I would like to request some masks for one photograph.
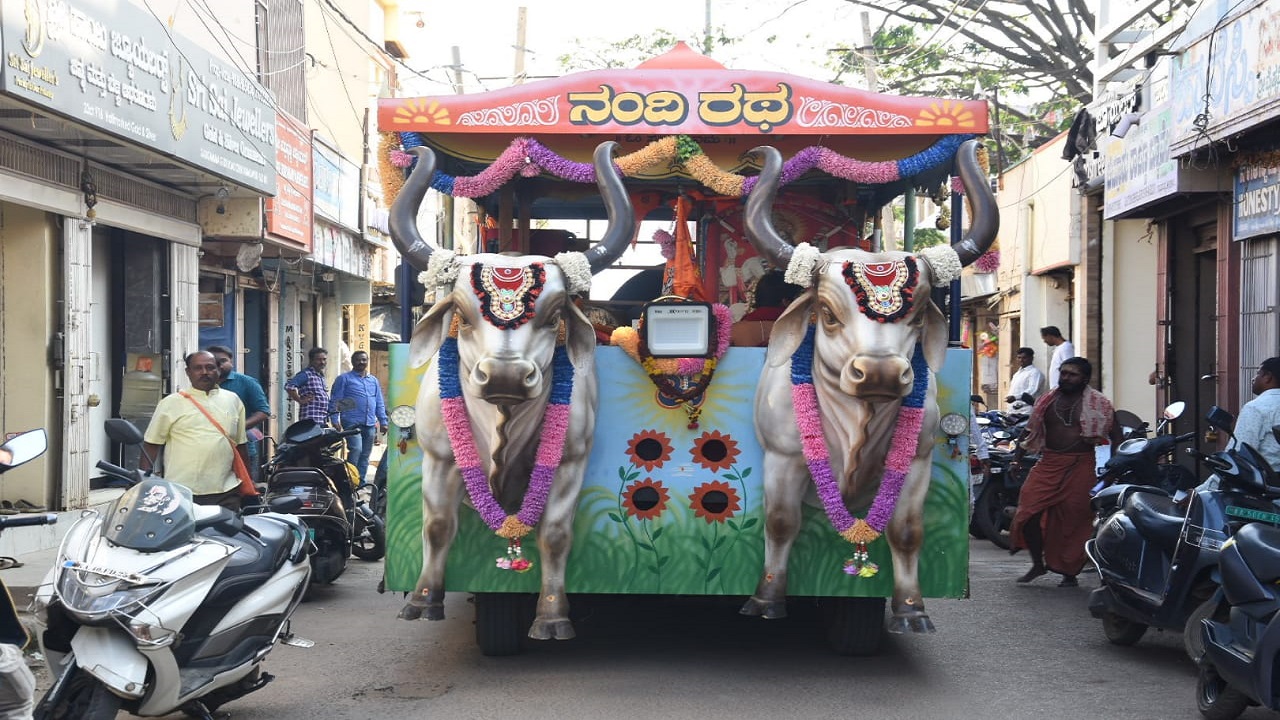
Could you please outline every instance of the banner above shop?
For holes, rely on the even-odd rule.
[[[1234,186],[1233,239],[1240,240],[1266,234],[1280,233],[1280,165],[1275,164],[1261,165],[1242,165],[1236,172]]]
[[[3,64],[0,68],[1,92],[175,159],[264,194],[273,195],[276,189],[276,115],[267,93],[256,80],[175,33],[169,33],[154,14],[125,0],[57,0],[20,2],[5,0],[0,6]]]
[[[378,129],[389,132],[402,131],[474,134],[600,134],[781,135],[880,134],[890,130],[895,134],[940,135],[962,133],[984,134],[989,128],[986,102],[884,95],[781,73],[731,70],[679,43],[674,50],[632,68],[589,71],[478,94],[381,99]]]
[[[1218,182],[1216,171],[1183,166],[1169,153],[1173,129],[1173,109],[1166,103],[1144,113],[1129,128],[1122,139],[1109,134],[1100,136],[1099,142],[1103,144],[1105,161],[1104,219],[1143,217],[1141,210],[1180,194],[1196,192],[1212,192],[1217,190]]]

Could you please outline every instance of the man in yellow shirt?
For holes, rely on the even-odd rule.
[[[163,451],[163,476],[168,480],[189,487],[197,503],[222,505],[234,510],[240,509],[240,483],[233,466],[234,451],[247,463],[245,419],[244,405],[237,395],[218,388],[219,370],[215,357],[207,351],[196,351],[185,357],[186,372],[192,388],[164,397],[157,406],[144,437],[144,453],[140,464],[144,470],[159,462]]]

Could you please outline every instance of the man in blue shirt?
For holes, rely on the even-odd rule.
[[[361,433],[347,438],[348,455],[347,460],[355,466],[362,481],[364,481],[376,435],[387,431],[387,415],[383,396],[378,379],[368,373],[369,355],[364,351],[357,351],[351,355],[352,370],[342,374],[335,381],[330,393],[329,412],[339,416],[339,428],[345,430],[360,429]]]
[[[328,424],[330,413],[329,407],[330,401],[329,394],[325,380],[325,370],[327,366],[327,351],[319,347],[313,347],[308,352],[309,365],[286,382],[286,391],[291,400],[298,403],[300,407],[300,419],[310,419],[322,426]]]
[[[259,445],[264,435],[265,423],[270,418],[270,407],[264,391],[259,382],[254,378],[235,371],[232,350],[226,346],[214,345],[205,349],[215,357],[220,376],[219,387],[235,394],[240,398],[245,408],[246,417],[245,422],[249,460],[249,470],[256,481],[258,477],[261,463]]]
[[[1234,433],[1238,441],[1249,444],[1263,456],[1273,469],[1280,469],[1280,445],[1272,434],[1272,427],[1280,423],[1280,357],[1271,357],[1262,362],[1253,379],[1251,390],[1257,397],[1245,404],[1241,410],[1235,426]]]

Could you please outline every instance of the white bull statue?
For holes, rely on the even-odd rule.
[[[745,215],[746,237],[776,267],[787,268],[786,280],[808,288],[774,324],[754,404],[755,431],[764,451],[765,558],[762,576],[741,614],[769,618],[785,617],[788,556],[801,525],[801,505],[811,478],[834,529],[854,546],[844,572],[868,577],[878,570],[867,554],[867,545],[886,532],[892,558],[894,585],[890,632],[931,632],[935,629],[924,608],[917,573],[923,530],[922,520],[938,419],[937,388],[932,371],[942,366],[948,341],[947,323],[929,295],[934,288],[944,287],[990,247],[998,228],[998,211],[985,175],[977,160],[977,140],[968,141],[960,147],[955,164],[972,208],[971,228],[954,247],[929,248],[917,253],[841,249],[822,253],[804,243],[794,248],[775,231],[771,218],[783,161],[772,146],[754,149],[765,156],[759,181],[749,197]]]
[[[519,542],[536,524],[542,587],[529,636],[535,639],[566,639],[574,637],[564,585],[574,515],[594,432],[597,398],[594,328],[572,302],[571,294],[587,291],[592,274],[610,265],[623,252],[634,230],[632,205],[611,161],[617,144],[606,141],[594,151],[594,166],[610,222],[606,235],[586,253],[560,253],[554,257],[481,254],[460,257],[428,245],[418,232],[415,215],[434,173],[435,156],[428,148],[416,148],[417,164],[391,209],[390,227],[393,240],[407,262],[428,274],[427,285],[452,284],[413,330],[409,362],[416,368],[432,361],[417,395],[416,436],[422,449],[423,565],[419,583],[398,616],[403,619],[443,620],[446,559],[457,529],[459,503],[465,490],[478,514],[499,536],[508,540],[506,567],[517,571],[529,567]]]

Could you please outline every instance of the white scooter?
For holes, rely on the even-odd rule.
[[[296,498],[284,498],[265,513],[244,517],[222,507],[194,505],[189,489],[158,477],[99,462],[104,472],[136,482],[104,514],[86,510],[65,535],[55,564],[36,595],[34,606],[42,647],[56,680],[34,711],[36,720],[113,720],[121,708],[137,716],[161,716],[178,711],[207,720],[218,706],[264,687],[272,678],[260,666],[277,641],[309,648],[313,643],[291,635],[288,622],[309,582],[309,542],[305,526],[294,516],[282,513],[297,507]],[[141,433],[126,420],[108,420],[107,434],[119,443],[141,443]]]

